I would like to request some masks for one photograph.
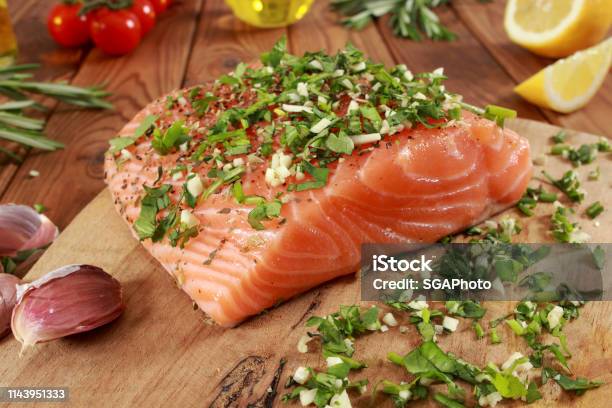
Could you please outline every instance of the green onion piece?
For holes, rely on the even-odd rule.
[[[242,184],[238,181],[233,184],[232,188],[232,192],[234,197],[238,203],[243,203],[245,198],[244,192],[243,191]]]
[[[110,153],[114,154],[124,149],[129,146],[133,145],[135,143],[135,139],[130,137],[118,137],[110,140],[109,143],[110,147],[109,152]]]
[[[490,330],[490,335],[491,343],[493,344],[497,344],[501,343],[501,339],[498,334],[497,332],[497,328],[496,327],[492,327]]]
[[[520,202],[517,204],[517,208],[524,214],[527,216],[533,216],[534,214],[533,208],[535,208],[535,199],[533,204],[529,204],[524,202]]]
[[[599,180],[600,176],[600,169],[598,165],[594,170],[590,171],[588,175],[588,179],[591,181],[595,181]]]
[[[525,329],[522,327],[518,321],[514,319],[509,319],[511,320],[506,320],[506,322],[511,329],[513,330],[516,335],[521,336],[525,333]]]
[[[538,201],[547,203],[551,203],[556,202],[558,198],[556,193],[548,192],[541,192],[538,198]]]
[[[553,155],[561,155],[565,152],[569,150],[570,150],[571,147],[569,145],[563,144],[554,144],[556,145],[552,146],[550,153]]]
[[[594,219],[604,211],[604,207],[602,205],[599,201],[596,201],[587,208],[586,213],[591,219]]]
[[[560,130],[558,133],[552,136],[552,141],[557,144],[562,143],[564,143],[567,137],[567,133],[563,130]]]
[[[209,187],[204,191],[203,195],[203,199],[205,200],[223,185],[223,180],[221,179],[217,179],[212,183],[211,183]]]
[[[244,204],[249,205],[257,205],[261,204],[265,202],[265,200],[263,197],[252,195],[254,196],[246,196],[244,200]]]
[[[147,115],[140,124],[135,131],[133,137],[136,139],[143,135],[153,126],[155,122],[158,118],[156,115]]]
[[[495,120],[499,127],[503,127],[505,119],[513,119],[517,117],[517,112],[514,110],[502,107],[495,105],[489,105],[485,107],[484,117],[491,120]]]
[[[40,214],[44,213],[48,209],[42,204],[37,203],[33,205],[33,208]]]
[[[449,408],[465,408],[465,405],[454,399],[453,399],[446,395],[441,393],[436,393],[434,396],[434,400],[435,400],[443,406]]]
[[[402,366],[404,365],[404,361],[403,357],[398,354],[394,352],[390,352],[387,356],[388,360],[397,365]]]
[[[478,340],[484,337],[484,331],[482,327],[478,322],[474,321],[473,323],[473,327]]]

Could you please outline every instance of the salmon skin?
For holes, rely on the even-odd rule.
[[[357,271],[362,243],[431,243],[480,222],[516,203],[525,191],[532,172],[528,140],[498,125],[500,117],[478,115],[456,95],[445,92],[441,70],[414,76],[403,65],[390,70],[366,60],[360,52],[351,47],[332,56],[321,53],[291,56],[278,44],[271,52],[264,55],[259,69],[240,64],[234,72],[212,83],[177,91],[149,104],[113,138],[105,163],[106,179],[117,210],[132,228],[134,234],[204,312],[222,326],[231,327],[253,315],[331,279]]]

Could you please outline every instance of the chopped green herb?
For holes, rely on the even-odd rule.
[[[540,399],[542,399],[542,396],[537,387],[537,385],[535,382],[531,381],[529,384],[527,391],[526,400],[527,403],[530,404]]]
[[[110,147],[109,152],[113,154],[119,152],[124,149],[134,144],[136,140],[134,138],[128,137],[118,137],[109,140]]]
[[[527,393],[527,388],[523,382],[516,376],[512,372],[514,367],[520,364],[527,362],[528,358],[519,358],[510,368],[500,372],[496,367],[491,364],[486,368],[487,375],[488,373],[491,378],[491,382],[502,397],[516,399],[526,397]]]
[[[562,143],[564,143],[567,137],[567,135],[566,131],[562,130],[559,131],[559,132],[551,137],[552,141],[557,144]]]
[[[567,243],[581,243],[586,242],[589,238],[587,234],[581,231],[577,223],[572,223],[567,216],[570,210],[564,207],[558,207],[553,214],[551,219],[552,223],[552,233],[554,237],[558,242]]]
[[[577,173],[571,170],[565,173],[560,179],[555,179],[546,172],[544,171],[542,172],[545,177],[556,187],[564,193],[571,201],[580,203],[584,198],[584,192],[580,188],[580,184]]]
[[[411,401],[416,400],[425,399],[428,393],[427,388],[419,384],[416,380],[410,383],[397,384],[387,380],[382,380],[382,392],[390,396],[393,400],[395,407],[403,408]]]
[[[168,194],[172,187],[171,185],[164,185],[158,188],[144,186],[146,194],[141,203],[140,215],[134,224],[134,228],[141,240],[150,238],[155,242],[161,239],[160,232],[161,223],[157,219],[158,213],[171,205]]]
[[[42,214],[48,210],[43,204],[35,203],[33,207],[37,213]]]
[[[280,217],[281,205],[280,200],[275,200],[270,202],[264,202],[257,205],[254,209],[249,212],[248,217],[248,221],[251,226],[252,227],[257,230],[261,230],[265,229],[265,228],[261,221]]]
[[[175,122],[164,132],[157,128],[153,130],[152,146],[159,154],[164,155],[168,154],[174,148],[176,148],[190,140],[190,138],[182,120],[180,120]]]
[[[473,328],[476,335],[477,339],[479,339],[483,338],[485,334],[483,329],[481,325],[476,321],[474,321],[473,324]]]
[[[216,96],[208,95],[201,98],[197,99],[192,102],[192,106],[197,114],[197,115],[201,117],[207,113],[211,104],[219,99]]]
[[[166,98],[166,102],[165,106],[167,110],[173,109],[174,106],[176,102],[175,98],[172,95],[168,95]]]
[[[198,234],[198,226],[190,227],[180,229],[176,229],[172,231],[169,235],[169,241],[173,247],[180,246],[178,247],[183,248],[190,239],[196,237]]]
[[[501,343],[501,340],[498,333],[497,332],[497,328],[495,327],[491,327],[490,332],[490,339],[492,344],[497,344]]]
[[[589,217],[589,218],[593,219],[600,215],[604,210],[604,208],[600,202],[598,201],[597,201],[592,204],[586,209],[586,213]]]
[[[444,394],[440,393],[436,393],[435,395],[434,393],[434,400],[444,407],[451,408],[465,408],[465,405],[464,405],[459,401],[451,398]]]
[[[146,134],[154,125],[158,118],[156,115],[147,115],[136,129],[134,132],[133,138],[136,139]]]
[[[518,113],[514,110],[494,105],[488,105],[485,109],[484,117],[488,119],[493,120],[499,125],[497,126],[503,127],[505,119],[512,119],[516,118],[517,114]]]
[[[600,387],[604,383],[600,381],[591,381],[585,378],[578,377],[574,380],[558,372],[550,367],[545,367],[542,371],[542,383],[545,384],[549,379],[553,379],[555,381],[566,391],[572,391],[579,395],[584,394],[587,390]]]
[[[343,354],[350,357],[354,352],[353,343],[352,339],[357,335],[362,334],[368,331],[375,331],[380,329],[381,325],[378,317],[379,313],[378,308],[374,307],[361,311],[358,306],[353,305],[351,306],[341,306],[339,311],[324,317],[314,316],[308,319],[306,325],[310,327],[316,327],[319,333],[315,335],[320,337],[323,344],[324,353],[330,354]]]
[[[314,181],[307,182],[296,185],[295,188],[296,191],[304,191],[306,190],[320,188],[326,185],[329,172],[329,169],[320,167],[316,167],[308,162],[304,161],[302,164],[302,169],[313,177]]]
[[[467,318],[471,318],[477,320],[483,317],[486,313],[486,309],[482,307],[479,303],[475,301],[468,300],[466,301],[447,301],[445,306],[451,315],[455,315]]]
[[[600,168],[598,165],[594,170],[590,171],[588,175],[588,179],[591,181],[595,181],[599,180],[600,176]]]
[[[326,140],[326,147],[330,150],[336,153],[349,154],[349,155],[353,152],[354,146],[353,140],[342,132],[338,135],[331,133]]]

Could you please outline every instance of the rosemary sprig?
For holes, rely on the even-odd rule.
[[[390,24],[395,35],[417,41],[422,40],[422,34],[431,39],[446,41],[454,40],[457,36],[447,29],[440,21],[433,9],[439,6],[449,3],[450,0],[331,0],[331,7],[345,17],[341,22],[350,28],[361,29],[368,25],[375,19],[387,14],[391,14]]]
[[[62,143],[47,138],[44,134],[45,121],[27,115],[27,110],[35,109],[43,111],[47,110],[44,106],[30,99],[32,94],[41,95],[55,99],[59,101],[83,108],[104,109],[111,109],[112,105],[104,99],[110,94],[100,86],[80,87],[62,83],[37,82],[32,80],[33,76],[29,71],[39,68],[39,64],[26,64],[0,68],[0,95],[4,95],[10,101],[0,104],[0,138],[20,144],[29,148],[35,148],[52,151],[63,147]],[[21,161],[22,157],[3,147],[0,151],[15,161]]]

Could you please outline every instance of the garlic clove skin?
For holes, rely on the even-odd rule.
[[[49,273],[34,282],[17,286],[17,303],[13,311],[11,326],[15,338],[22,343],[22,350],[36,344],[91,330],[111,322],[121,315],[125,307],[122,297],[122,288],[118,281],[98,267],[87,265],[69,265]]]
[[[11,325],[11,318],[13,309],[16,303],[16,287],[21,281],[13,275],[0,272],[0,339],[9,333]]]
[[[59,233],[58,228],[44,215],[37,213],[33,208],[23,205],[10,204],[0,205],[0,256],[15,256],[18,252],[41,248],[45,247],[55,240]]]

